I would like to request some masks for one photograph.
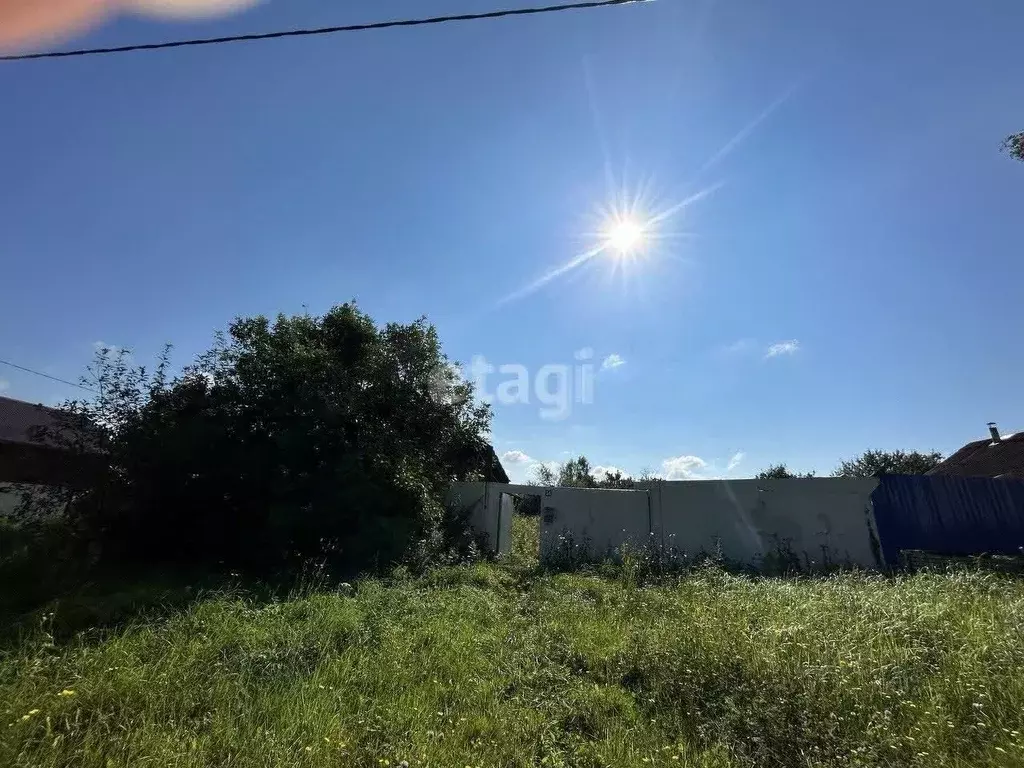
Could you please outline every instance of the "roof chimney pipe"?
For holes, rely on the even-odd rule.
[[[990,422],[986,425],[988,426],[992,441],[995,443],[1001,442],[1001,437],[995,422]]]

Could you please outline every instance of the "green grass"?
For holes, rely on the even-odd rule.
[[[1011,766],[1024,764],[1024,582],[989,574],[921,575],[893,578],[849,574],[817,580],[750,579],[710,570],[647,587],[615,573],[543,574],[531,564],[526,524],[519,520],[517,549],[508,563],[437,569],[424,576],[361,581],[351,590],[319,591],[279,602],[216,594],[165,615],[51,644],[43,630],[10,647],[0,661],[0,766],[395,766],[640,766]]]

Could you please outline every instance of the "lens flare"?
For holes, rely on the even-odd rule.
[[[679,258],[670,242],[692,237],[694,233],[677,227],[681,222],[669,221],[679,218],[687,208],[715,192],[722,184],[717,183],[702,188],[675,202],[659,201],[651,193],[649,180],[633,189],[623,184],[619,190],[613,191],[608,202],[596,205],[588,218],[592,228],[581,233],[586,243],[584,249],[563,263],[555,266],[534,280],[500,299],[495,306],[501,306],[527,297],[549,284],[589,265],[603,255],[612,265],[611,276],[619,275],[627,277],[630,272],[639,273],[644,263],[667,258]]]
[[[647,234],[643,225],[637,220],[628,217],[620,220],[612,221],[604,233],[604,239],[609,251],[618,256],[627,256],[632,255],[642,250],[646,244]]]

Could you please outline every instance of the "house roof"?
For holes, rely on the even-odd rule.
[[[0,396],[0,443],[17,444],[47,445],[51,447],[57,447],[56,443],[49,439],[33,439],[36,429],[43,428],[55,429],[61,424],[60,412],[56,409],[12,398]]]
[[[508,484],[510,480],[499,459],[493,446],[488,444],[486,450],[488,455],[485,457],[486,465],[484,472],[484,479],[489,482],[494,482]]]
[[[993,477],[1004,476],[1024,479],[1024,431],[1013,434],[1003,435],[997,443],[991,437],[970,442],[955,452],[944,461],[931,470],[926,474],[954,475],[972,477]]]

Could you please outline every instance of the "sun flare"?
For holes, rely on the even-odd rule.
[[[642,249],[646,241],[646,234],[645,227],[632,218],[615,219],[607,228],[605,235],[606,245],[614,254],[622,256],[633,254]]]
[[[534,280],[502,298],[497,304],[502,305],[527,297],[550,283],[587,266],[596,259],[605,263],[608,276],[631,280],[642,272],[655,269],[668,259],[680,259],[678,242],[682,239],[692,237],[693,233],[672,222],[688,208],[717,190],[721,183],[706,186],[677,201],[658,200],[651,190],[652,182],[648,179],[635,186],[616,191],[610,183],[609,200],[594,205],[590,213],[585,215],[589,228],[579,233],[585,246],[563,263],[554,266]]]

